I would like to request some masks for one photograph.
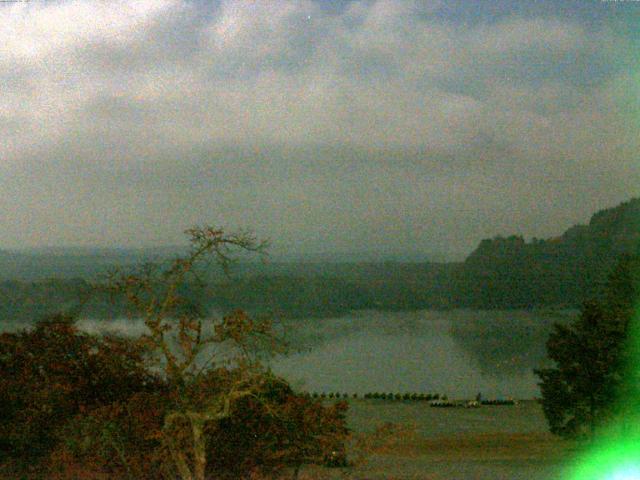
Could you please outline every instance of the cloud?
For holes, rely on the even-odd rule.
[[[630,135],[632,116],[624,87],[634,75],[627,58],[631,40],[605,23],[595,31],[575,18],[519,15],[469,25],[443,20],[437,14],[441,2],[387,0],[350,2],[332,10],[310,0],[261,2],[223,1],[211,5],[177,0],[102,3],[79,1],[7,4],[0,9],[0,35],[8,40],[0,47],[0,125],[4,136],[0,152],[0,193],[6,198],[0,242],[7,245],[76,243],[91,244],[173,243],[188,224],[209,221],[251,226],[300,250],[468,250],[482,237],[510,227],[535,236],[553,235],[597,209],[634,194],[640,171],[633,157],[639,142]]]

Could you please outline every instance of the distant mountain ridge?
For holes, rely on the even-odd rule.
[[[461,262],[438,263],[430,262],[307,262],[242,263],[237,266],[235,278],[228,280],[211,270],[208,281],[214,285],[207,297],[199,300],[217,312],[241,308],[253,313],[265,313],[285,317],[336,316],[361,309],[402,310],[467,308],[487,309],[577,308],[586,300],[597,295],[621,255],[640,255],[640,199],[634,198],[615,207],[599,211],[593,215],[587,225],[575,225],[556,238],[527,240],[517,235],[482,240],[474,251]],[[151,253],[141,249],[136,251],[119,250],[112,254],[105,252],[43,252],[30,254],[0,251],[0,319],[27,320],[62,309],[72,311],[88,285],[87,281],[118,266],[123,267],[156,258],[160,260],[173,256],[174,250],[158,250]],[[98,318],[112,318],[123,314],[122,308],[113,307],[104,299],[95,299],[82,314]]]
[[[599,211],[592,216],[588,225],[575,225],[564,232],[561,236],[543,240],[535,239],[526,243],[521,236],[497,237],[481,241],[479,245],[466,259],[456,274],[452,287],[456,294],[456,303],[487,308],[510,307],[529,307],[537,305],[568,304],[576,305],[598,293],[612,268],[621,255],[636,255],[640,253],[640,198],[634,198],[615,207]]]

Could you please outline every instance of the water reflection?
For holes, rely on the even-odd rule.
[[[289,379],[295,386],[311,391],[358,393],[371,392],[432,392],[445,393],[453,397],[473,397],[480,391],[484,396],[499,397],[532,398],[540,393],[532,369],[544,363],[544,344],[554,322],[564,322],[571,318],[573,312],[557,312],[537,313],[516,311],[504,312],[453,311],[449,312],[421,311],[417,312],[361,312],[348,317],[288,322],[288,333],[291,343],[299,347],[299,351],[273,362],[273,370]]]
[[[365,393],[370,392],[414,392],[446,394],[455,398],[472,398],[480,391],[485,397],[531,398],[540,394],[532,369],[545,364],[545,343],[553,324],[571,321],[578,313],[569,311],[530,312],[526,311],[460,311],[443,311],[394,312],[363,311],[339,318],[287,320],[279,325],[291,347],[288,354],[271,360],[272,370],[288,379],[296,388],[319,392]],[[100,320],[82,319],[77,323],[80,329],[92,334],[116,334],[138,336],[146,332],[142,320]],[[27,325],[3,323],[1,330],[14,331]]]

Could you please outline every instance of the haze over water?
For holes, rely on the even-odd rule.
[[[409,312],[361,311],[342,317],[287,320],[281,324],[290,347],[288,354],[271,360],[272,370],[288,379],[295,388],[315,392],[365,393],[370,392],[413,392],[446,394],[452,398],[472,398],[479,392],[485,397],[533,398],[540,393],[532,370],[545,364],[545,343],[554,322],[565,322],[575,317],[575,312],[483,311],[462,310],[446,311],[424,311]],[[78,324],[82,330],[92,333],[117,333],[136,336],[145,332],[141,321],[120,319],[101,321],[82,319]]]
[[[544,363],[544,343],[553,323],[571,317],[570,313],[563,314],[523,312],[453,311],[386,312],[366,311],[342,318],[305,320],[289,334],[293,344],[301,344],[300,352],[274,361],[274,370],[291,380],[295,386],[311,391],[356,393],[377,392],[429,392],[446,394],[452,397],[474,397],[479,391],[486,397],[531,398],[538,395],[537,379],[532,370]]]

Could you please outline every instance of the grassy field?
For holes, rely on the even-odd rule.
[[[350,400],[349,424],[356,434],[374,432],[376,427],[391,423],[399,424],[401,433],[390,437],[387,442],[382,442],[363,464],[342,472],[309,470],[301,478],[399,479],[496,480],[549,480],[561,478],[563,467],[575,452],[576,447],[573,443],[561,440],[548,433],[540,405],[533,401],[522,402],[515,406],[484,406],[476,409],[454,408],[432,408],[423,402],[392,402],[380,400]]]

